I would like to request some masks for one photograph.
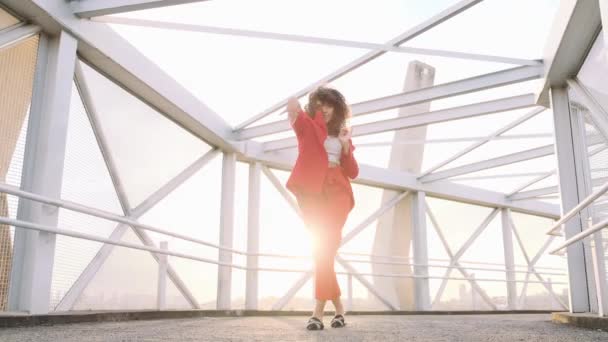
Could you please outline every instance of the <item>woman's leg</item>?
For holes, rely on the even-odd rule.
[[[341,232],[323,230],[316,234],[314,254],[315,268],[315,298],[318,300],[333,300],[341,295],[334,267],[335,256],[340,242],[340,236]]]
[[[316,304],[312,316],[317,318],[320,320],[322,320],[324,312],[324,310],[326,302],[325,300],[316,300]]]
[[[332,302],[335,308],[335,314],[338,315],[343,315],[345,314],[345,310],[340,297],[338,297],[334,299],[333,298]]]

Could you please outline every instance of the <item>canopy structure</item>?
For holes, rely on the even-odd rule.
[[[607,197],[602,194],[565,224],[554,227],[555,221],[607,183],[608,162],[608,51],[601,28],[608,6],[603,0],[495,0],[387,1],[169,0],[0,0],[0,135],[1,143],[0,309],[41,313],[70,310],[175,308],[252,309],[291,309],[309,305],[312,271],[308,262],[309,244],[296,201],[284,185],[297,156],[297,141],[284,113],[288,98],[297,97],[304,106],[311,91],[324,84],[342,91],[352,109],[351,127],[361,174],[352,182],[357,203],[346,224],[336,267],[350,308],[381,310],[514,310],[537,308],[602,313],[606,278],[603,231],[594,235],[594,247],[574,243],[563,256],[547,253],[562,241],[607,217]]]

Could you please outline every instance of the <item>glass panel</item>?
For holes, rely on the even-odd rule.
[[[558,6],[558,1],[548,0],[536,1],[516,0],[507,2],[499,0],[486,0],[444,23],[412,40],[404,45],[416,47],[439,49],[517,58],[536,59],[542,58],[544,45],[550,31]]]
[[[36,63],[38,42],[38,36],[28,39],[18,44],[0,51],[0,97],[0,182],[19,187],[21,183],[21,174],[23,162],[26,136],[32,92],[33,78]],[[0,312],[7,308],[9,281],[12,263],[14,227],[0,225]],[[16,219],[18,198],[0,192],[0,216]],[[7,17],[3,16],[3,12],[0,8],[0,28],[6,21]]]
[[[100,121],[99,129],[103,132],[107,140],[109,152],[114,160],[131,206],[135,207],[171,179],[211,149],[209,146],[112,82],[107,79],[83,63],[79,62],[83,68],[84,78],[90,90],[92,101]]]

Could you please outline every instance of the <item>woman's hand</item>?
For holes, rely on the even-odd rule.
[[[352,135],[351,129],[346,127],[343,127],[340,131],[338,138],[340,141],[342,145],[343,151],[345,154],[348,154],[350,149],[350,145],[349,140],[351,139]]]
[[[301,111],[301,107],[299,102],[297,98],[293,97],[288,100],[287,106],[287,110],[289,117],[291,123],[293,124],[295,121],[297,117],[299,111]]]

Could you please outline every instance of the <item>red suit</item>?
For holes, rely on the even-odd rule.
[[[357,162],[353,156],[354,146],[349,138],[350,149],[348,154],[342,153],[339,167],[329,167],[328,157],[324,146],[324,142],[327,136],[327,129],[325,121],[321,112],[317,112],[313,119],[307,113],[300,111],[293,126],[298,142],[298,157],[286,186],[296,197],[306,225],[311,231],[314,237],[315,281],[315,298],[321,300],[329,300],[337,298],[341,294],[334,269],[334,259],[340,244],[344,224],[355,203],[351,185],[349,179],[357,178],[359,170]]]

